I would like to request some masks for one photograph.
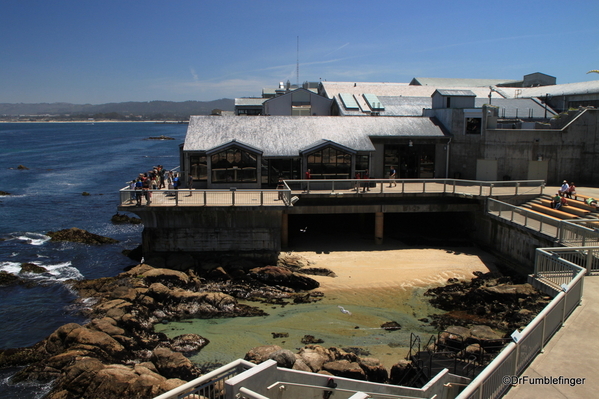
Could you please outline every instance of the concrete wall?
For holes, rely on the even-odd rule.
[[[263,251],[277,253],[281,250],[281,236],[282,210],[266,210],[255,207],[225,207],[219,208],[201,207],[193,208],[187,207],[147,208],[131,210],[142,218],[144,226],[143,236],[143,250],[144,254],[159,252],[163,253],[182,252],[214,252],[258,252]]]
[[[519,225],[506,220],[496,218],[482,212],[471,214],[473,218],[472,223],[473,229],[472,233],[473,239],[476,243],[499,258],[508,262],[511,267],[519,266],[519,272],[526,274],[532,273],[534,268],[535,252],[536,248],[543,247],[554,247],[554,239],[544,234],[531,230]]]
[[[484,129],[481,135],[464,135],[463,125],[464,119],[459,114],[459,110],[452,110],[451,118],[448,112],[437,113],[437,117],[453,132],[451,145],[449,174],[451,178],[459,174],[461,178],[476,179],[476,159],[497,160],[497,175],[500,180],[505,176],[509,176],[511,180],[524,180],[528,178],[530,162],[541,159],[547,162],[547,183],[552,185],[560,184],[562,180],[574,181],[579,185],[585,184],[592,185],[599,185],[599,110],[585,110],[577,116],[562,129]]]

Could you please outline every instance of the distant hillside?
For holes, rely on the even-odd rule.
[[[0,103],[0,116],[8,117],[27,116],[75,117],[86,118],[98,117],[108,119],[189,119],[189,115],[208,115],[215,109],[234,111],[234,99],[221,99],[212,101],[189,101],[181,102],[159,101],[111,103],[94,105],[88,104],[55,103],[19,104]]]

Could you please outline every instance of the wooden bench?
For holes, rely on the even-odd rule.
[[[586,203],[585,200],[591,198],[595,198],[593,197],[580,194],[574,194],[572,198]]]
[[[575,200],[567,200],[567,205],[562,205],[559,210],[560,211],[578,216],[579,217],[585,217],[591,213],[590,209],[579,208],[575,206],[571,205]],[[552,201],[550,200],[541,199],[541,204],[552,209],[551,207]]]
[[[528,210],[527,211],[541,216],[552,219],[556,221],[560,221],[563,219],[549,215],[543,212],[536,211],[532,209],[526,208],[522,208],[524,209]]]
[[[573,219],[577,218],[577,215],[554,209],[547,206],[536,204],[531,204],[532,209],[538,212],[544,213],[548,215],[550,215],[563,220],[564,219]]]

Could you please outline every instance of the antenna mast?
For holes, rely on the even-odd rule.
[[[296,72],[296,83],[299,88],[299,36],[297,36],[297,55]]]

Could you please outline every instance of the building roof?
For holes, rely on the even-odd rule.
[[[432,104],[432,100],[431,97],[412,97],[390,96],[378,96],[378,98],[384,107],[384,110],[377,111],[382,116],[422,116],[424,108],[431,108]],[[337,96],[337,103],[340,104],[339,109],[339,114],[342,116],[358,116],[371,115],[365,113],[358,108],[345,108],[339,98]]]
[[[235,98],[235,106],[262,106],[262,104],[269,98]]]
[[[511,79],[471,79],[449,78],[414,78],[410,83],[410,85],[432,86],[437,87],[487,87],[501,84],[522,82]]]
[[[185,151],[207,151],[230,143],[234,140],[262,151],[264,157],[286,157],[299,156],[301,149],[309,148],[325,139],[356,151],[375,151],[370,137],[397,137],[442,138],[447,136],[441,126],[433,119],[426,117],[380,117],[280,116],[258,116],[249,118],[210,116],[191,116],[183,149]]]
[[[474,93],[470,90],[446,89],[438,89],[432,94],[437,93],[443,96],[462,97],[476,97],[476,94]]]
[[[520,97],[529,98],[533,97],[542,98],[548,94],[550,96],[574,95],[595,94],[599,93],[599,80],[582,82],[545,86],[528,88],[514,89],[507,92],[511,97],[515,98]],[[501,90],[507,89],[502,87]]]

